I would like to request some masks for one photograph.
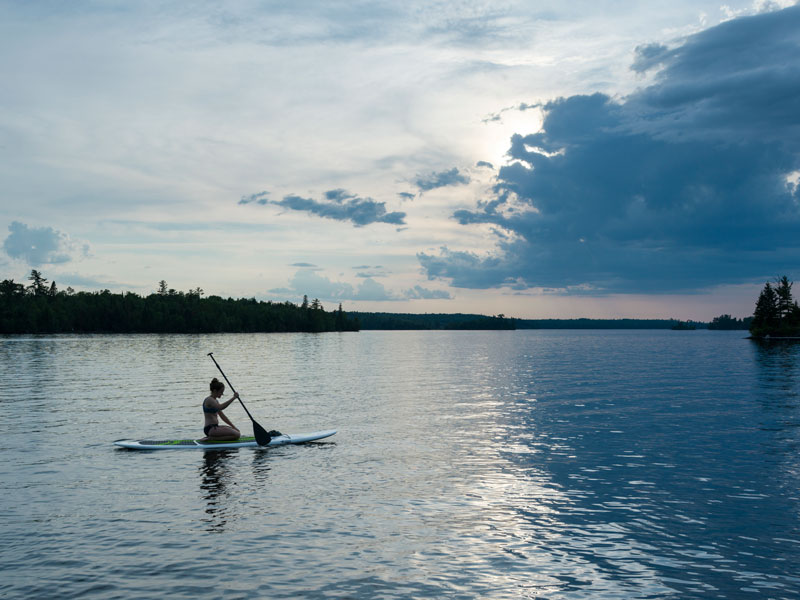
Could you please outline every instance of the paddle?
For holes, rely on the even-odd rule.
[[[248,416],[252,420],[254,435],[259,446],[267,446],[270,442],[271,438],[267,431],[256,422],[242,401],[241,396],[238,399]],[[213,356],[213,353],[207,353],[217,367],[233,393],[237,393],[236,392],[232,385]]]

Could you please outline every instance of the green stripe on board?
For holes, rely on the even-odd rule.
[[[189,445],[194,446],[197,442],[193,439],[186,439],[182,440],[140,440],[138,443],[142,445],[155,446],[166,446]],[[209,440],[200,443],[205,444],[221,444],[249,442],[255,441],[255,437],[242,437],[237,440],[221,441],[223,440]]]

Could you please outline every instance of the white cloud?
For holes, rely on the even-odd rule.
[[[49,227],[31,227],[15,220],[9,227],[10,234],[2,245],[9,257],[26,262],[29,266],[39,266],[45,264],[56,264],[69,262],[89,255],[89,244],[74,241],[66,234]]]

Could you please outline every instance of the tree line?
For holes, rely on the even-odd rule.
[[[516,319],[506,318],[503,314],[492,316],[456,313],[422,314],[360,312],[354,312],[353,315],[357,316],[362,330],[512,330],[516,328]]]
[[[132,292],[114,293],[106,289],[98,292],[77,292],[70,287],[60,291],[55,281],[49,282],[38,270],[32,270],[27,285],[7,279],[0,282],[0,334],[23,333],[167,333],[357,331],[361,329],[482,329],[486,330],[541,329],[656,329],[673,327],[678,321],[671,319],[528,319],[507,318],[502,314],[494,316],[460,314],[344,313],[340,304],[337,311],[326,312],[318,298],[309,302],[307,295],[299,306],[289,302],[278,303],[245,298],[237,299],[214,296],[205,297],[202,289],[198,287],[187,292],[171,289],[163,279],[155,292],[145,297]],[[724,313],[706,326],[713,330],[749,330],[753,338],[800,337],[800,308],[792,295],[792,283],[785,277],[766,283],[758,298],[753,316],[739,320]]]
[[[359,322],[345,313],[340,303],[338,310],[326,312],[318,298],[309,302],[307,295],[299,306],[289,302],[277,303],[245,299],[222,298],[214,295],[206,297],[200,287],[186,292],[172,290],[163,279],[156,292],[146,296],[130,292],[116,293],[106,290],[95,292],[77,292],[70,287],[60,291],[55,281],[51,283],[38,270],[32,270],[28,285],[9,279],[0,282],[0,333],[170,333],[359,331]]]
[[[791,289],[793,285],[785,275],[773,283],[767,282],[761,292],[758,298],[750,327],[750,333],[755,338],[777,337],[781,338],[792,337],[800,337],[800,307],[793,298]]]
[[[753,319],[753,317],[747,317],[742,319],[733,317],[729,314],[725,314],[714,318],[708,326],[708,329],[713,330],[749,330]]]

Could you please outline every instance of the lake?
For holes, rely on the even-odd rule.
[[[0,336],[3,421],[0,508],[0,598],[227,598],[485,598],[490,599],[799,598],[800,586],[800,344],[758,345],[741,332],[677,331],[368,331],[359,333],[291,334]],[[339,434],[316,444],[260,449],[136,452],[113,447],[116,438],[202,437],[201,403],[217,370],[206,354],[212,352],[256,419],[263,427],[293,433],[335,428]],[[225,411],[248,435],[253,429],[238,403]]]

